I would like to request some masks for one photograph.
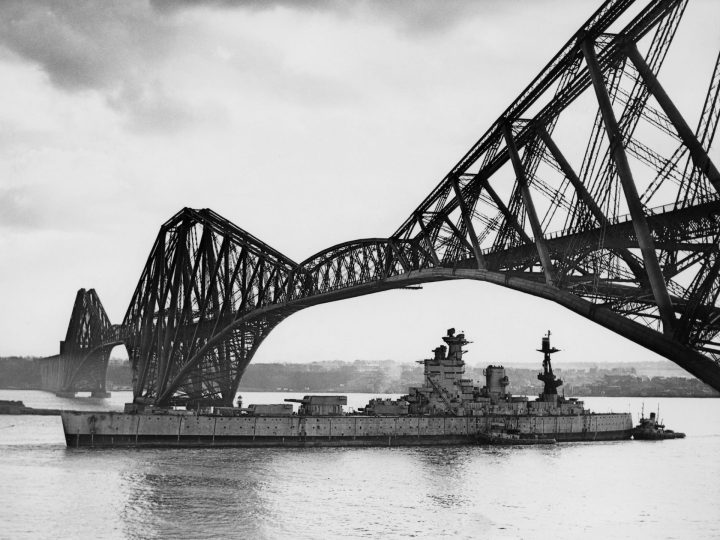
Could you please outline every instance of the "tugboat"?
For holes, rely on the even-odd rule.
[[[642,412],[639,424],[632,429],[633,440],[657,440],[685,438],[685,433],[677,432],[672,430],[666,429],[654,412],[651,412],[649,418],[644,417]]]

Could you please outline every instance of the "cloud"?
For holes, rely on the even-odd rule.
[[[191,124],[195,123],[198,119],[194,109],[171,95],[159,81],[150,82],[128,81],[107,96],[107,101],[110,106],[117,111],[125,114],[126,124],[134,131],[142,133],[159,133],[176,132]]]
[[[91,2],[87,1],[34,1],[10,0],[0,4],[0,45],[25,60],[40,66],[54,86],[68,92],[97,91],[106,97],[109,105],[128,115],[130,125],[148,125],[146,119],[152,120],[156,128],[174,129],[184,124],[188,114],[187,109],[169,99],[166,92],[148,77],[158,63],[171,52],[180,28],[166,17],[160,17],[147,3],[136,1]]]
[[[257,11],[266,11],[281,8],[314,12],[331,12],[348,17],[364,17],[386,22],[410,34],[421,35],[445,31],[465,20],[468,16],[503,10],[515,3],[496,0],[477,1],[472,0],[295,0],[150,0],[159,11],[172,12],[184,9],[195,9],[203,7],[242,9]]]
[[[0,4],[0,43],[20,56],[38,63],[57,86],[72,90],[114,86],[128,78],[135,78],[139,72],[154,59],[166,53],[172,42],[175,28],[163,18],[155,16],[154,11],[138,1],[117,2],[34,1],[10,0]]]
[[[221,55],[211,58],[208,51],[217,48],[216,40],[234,39],[237,53],[226,65],[234,70],[237,83],[252,87],[281,101],[301,102],[306,106],[330,106],[358,98],[352,84],[332,74],[287,63],[287,51],[270,36],[250,35],[251,17],[278,14],[283,24],[288,24],[288,14],[301,13],[334,17],[360,26],[391,27],[414,36],[437,35],[469,19],[471,15],[496,13],[504,5],[497,0],[479,2],[468,0],[361,0],[357,2],[346,0],[200,0],[109,0],[101,2],[86,0],[7,0],[0,3],[0,47],[25,61],[39,66],[53,86],[69,93],[95,92],[103,97],[107,105],[124,119],[126,128],[144,134],[178,132],[190,126],[222,124],[224,116],[212,98],[199,97],[195,87],[199,76],[213,77],[223,68]],[[228,26],[222,38],[212,33],[220,10],[231,10],[241,28],[233,33]],[[313,19],[301,21],[313,27]]]
[[[495,15],[501,10],[505,11],[512,2],[503,2],[499,0],[486,0],[481,2],[470,0],[448,0],[441,2],[433,0],[401,0],[395,1],[367,0],[360,4],[367,12],[376,14],[380,18],[386,19],[411,35],[418,36],[441,33],[452,30],[455,26],[464,22],[471,17],[481,15]]]
[[[381,0],[368,0],[357,2],[320,0],[316,1],[278,0],[223,0],[189,1],[151,0],[151,4],[138,0],[97,2],[70,0],[38,0],[31,2],[20,0],[8,0],[0,3],[0,45],[22,57],[41,66],[55,86],[68,90],[101,89],[116,89],[147,76],[153,66],[172,52],[175,44],[188,29],[175,15],[184,10],[200,10],[210,8],[226,8],[265,11],[281,8],[306,11],[331,12],[349,17],[370,17],[390,22],[413,31],[436,31],[448,28],[462,20],[470,13],[497,9],[499,5],[495,0],[480,3],[469,0],[399,0],[388,2]]]
[[[33,197],[30,191],[26,187],[17,186],[0,188],[0,228],[8,229],[31,230],[43,227],[43,221],[41,216],[33,203]]]

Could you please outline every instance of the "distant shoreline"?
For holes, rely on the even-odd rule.
[[[409,387],[417,386],[423,382],[422,368],[417,364],[400,363],[392,360],[374,361],[357,360],[352,362],[329,361],[310,363],[251,363],[242,376],[240,392],[289,392],[308,394],[316,392],[329,393],[407,394]],[[556,366],[556,373],[564,382],[566,395],[584,397],[719,397],[719,393],[697,379],[688,375],[680,367],[668,362],[638,362],[620,364],[612,362],[602,365],[566,362]],[[0,358],[0,384],[11,390],[42,390],[39,364],[31,359],[15,358]],[[536,363],[509,363],[505,367],[511,382],[508,391],[514,394],[533,396],[540,392]],[[132,369],[129,362],[110,361],[106,375],[107,391],[114,392],[132,390]],[[486,374],[481,366],[468,364],[464,375],[481,386]]]
[[[407,391],[380,391],[360,390],[326,389],[301,390],[291,389],[267,389],[255,387],[238,389],[238,393],[249,392],[281,393],[304,394],[308,395],[313,394],[404,394]],[[676,394],[672,395],[660,394],[642,394],[636,393],[612,395],[602,395],[578,393],[568,394],[568,397],[587,398],[594,398],[598,397],[609,398],[705,398],[711,399],[720,398],[720,395],[694,394]],[[0,386],[0,390],[25,391],[34,391],[53,392],[39,388],[28,388],[6,387]],[[534,397],[534,394],[513,393],[512,395]],[[132,390],[111,390],[111,392],[128,392]],[[3,400],[0,400],[0,414],[8,414],[2,412],[2,408]]]

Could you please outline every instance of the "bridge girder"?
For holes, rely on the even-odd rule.
[[[716,304],[720,293],[720,200],[716,167],[708,155],[720,114],[720,54],[717,60],[697,129],[692,131],[663,88],[658,75],[688,0],[648,0],[622,28],[620,24],[633,0],[608,0],[603,4],[390,237],[347,241],[296,263],[210,210],[184,209],[162,225],[120,329],[133,363],[135,400],[161,404],[208,401],[231,404],[241,376],[258,347],[273,328],[292,313],[317,304],[430,281],[465,279],[485,281],[549,299],[670,359],[715,388],[720,390],[720,312]],[[595,110],[594,121],[587,123],[587,145],[577,145],[582,130],[573,120],[576,110]]]

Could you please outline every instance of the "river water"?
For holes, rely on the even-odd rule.
[[[568,443],[551,447],[333,448],[311,449],[66,449],[59,417],[0,416],[0,538],[259,538],[526,538],[530,539],[597,538],[720,538],[720,399],[586,398],[586,404],[596,412],[631,411],[635,421],[644,402],[646,412],[659,408],[667,427],[688,433],[687,439],[653,442]],[[74,409],[120,409],[131,394],[120,391],[107,400],[58,398],[46,392],[0,390],[0,399],[21,399],[29,406]],[[279,402],[290,393],[243,393],[245,404]],[[368,395],[350,394],[349,405],[357,407],[367,402]]]

